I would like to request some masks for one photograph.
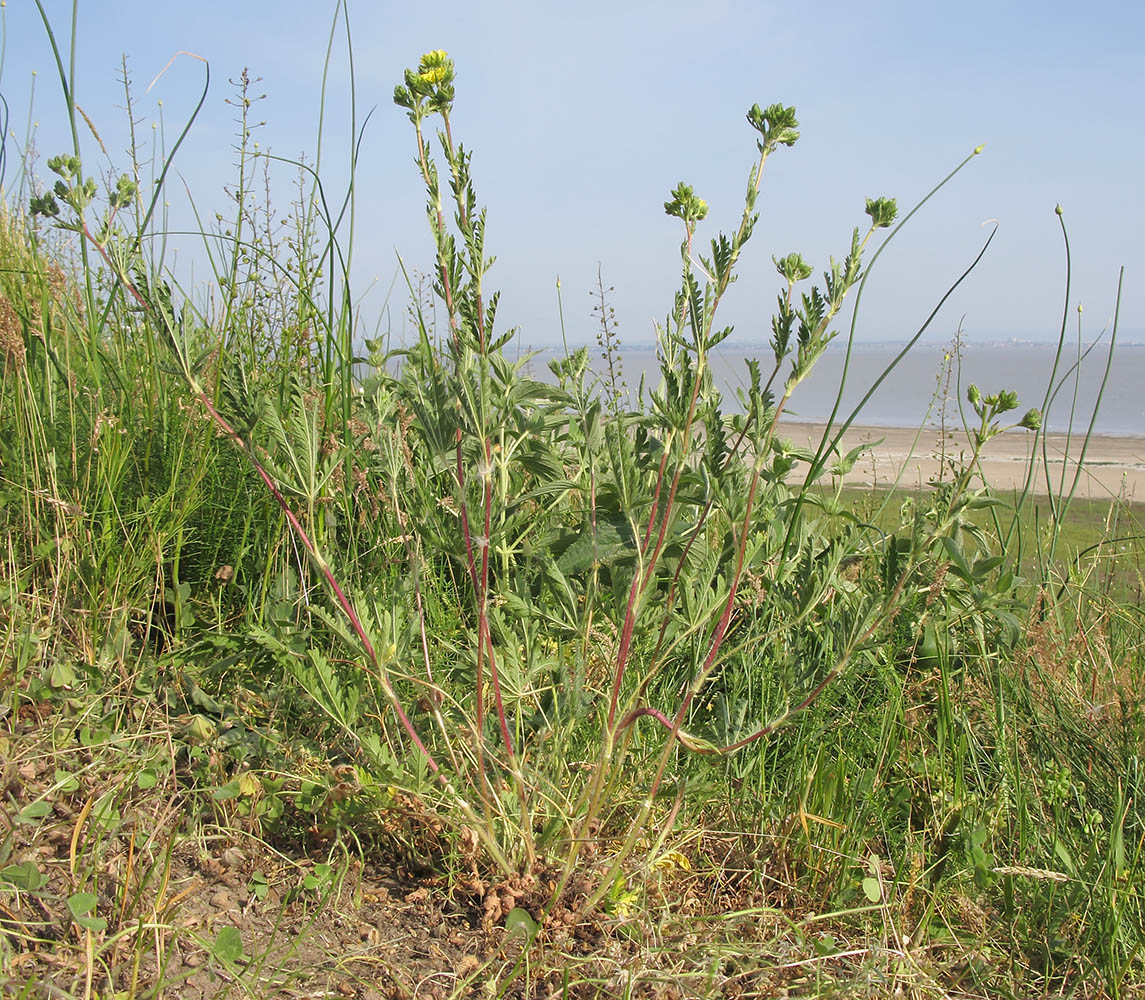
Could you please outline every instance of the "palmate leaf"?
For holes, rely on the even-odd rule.
[[[288,395],[285,405],[286,410],[285,419],[274,401],[264,395],[259,401],[259,424],[265,428],[270,438],[270,458],[281,488],[312,501],[316,500],[322,486],[333,472],[333,468],[321,469],[325,465],[320,456],[320,438],[316,413],[308,413],[302,400]]]
[[[554,545],[554,551],[559,552],[555,564],[563,575],[572,576],[588,572],[596,562],[609,565],[623,558],[634,558],[636,553],[636,542],[628,519],[619,513],[598,514],[595,535],[589,524],[585,523],[582,530],[566,532]]]
[[[560,570],[551,555],[543,553],[537,560],[544,593],[549,595],[550,600],[542,600],[528,606],[527,615],[546,622],[551,626],[557,627],[568,637],[576,636],[579,628],[580,614],[578,599],[580,591]]]

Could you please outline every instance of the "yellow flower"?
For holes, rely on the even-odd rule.
[[[691,865],[689,859],[679,851],[675,850],[670,850],[656,859],[652,863],[652,867],[657,870],[670,871],[677,869],[684,871],[691,871]]]
[[[418,76],[421,81],[432,86],[447,82],[452,75],[453,66],[452,61],[448,59],[447,54],[444,50],[435,50],[422,57],[419,66]]]

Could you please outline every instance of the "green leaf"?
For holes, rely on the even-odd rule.
[[[79,780],[71,773],[56,768],[54,777],[58,789],[65,794],[69,794],[74,792],[80,787]]]
[[[148,767],[137,776],[136,781],[137,788],[143,790],[152,788],[156,786],[158,779],[157,773],[154,768]]]
[[[967,510],[977,510],[996,507],[1007,507],[1011,506],[1004,500],[997,497],[984,495],[971,498],[965,505]]]
[[[52,667],[49,676],[49,683],[51,687],[57,690],[70,688],[76,679],[76,674],[74,669],[69,663],[62,661],[57,661]]]
[[[865,452],[870,451],[882,444],[885,438],[881,438],[875,442],[861,444],[848,451],[831,469],[831,476],[843,476],[851,471],[859,457]]]
[[[45,883],[46,878],[36,865],[29,861],[11,865],[0,870],[0,879],[22,890],[33,891]]]
[[[251,875],[250,891],[260,901],[265,899],[269,893],[270,886],[265,875],[261,872],[256,871]]]
[[[971,572],[957,541],[949,536],[942,536],[941,541],[952,563],[952,568],[958,576],[967,582],[971,582]]]
[[[1004,560],[1003,556],[991,556],[975,561],[972,572],[975,579],[981,580],[991,571],[1001,565]]]
[[[90,816],[90,821],[94,827],[105,831],[117,828],[121,822],[121,814],[116,805],[116,799],[114,791],[108,791],[98,798],[93,806]]]
[[[585,530],[574,533],[573,540],[556,560],[557,567],[566,577],[589,571],[594,563],[594,557],[604,566],[622,557],[634,554],[636,547],[630,526],[626,518],[618,513],[611,513],[605,516],[598,516],[595,543],[591,531]]]
[[[882,899],[882,892],[879,880],[871,875],[862,880],[862,888],[864,893],[871,903],[879,903]]]
[[[573,491],[579,491],[581,488],[579,484],[567,479],[558,479],[539,486],[513,499],[514,503],[519,504],[546,496],[559,495]]]
[[[216,715],[222,715],[222,706],[199,687],[198,685],[191,684],[191,701],[198,707],[209,713]]]
[[[52,807],[47,801],[39,800],[25,805],[16,816],[16,821],[20,823],[33,823],[49,815]]]
[[[216,801],[224,801],[236,798],[241,794],[240,784],[238,780],[233,780],[216,789],[212,794],[212,798]]]
[[[236,928],[228,925],[220,929],[211,950],[212,957],[223,963],[232,964],[241,959],[245,955],[240,931]]]
[[[894,198],[866,199],[866,214],[871,218],[873,228],[887,228],[893,223],[897,215],[897,204]]]
[[[523,932],[526,937],[531,940],[541,927],[525,909],[518,907],[514,907],[507,916],[505,925],[507,933],[510,937],[516,932]]]
[[[86,929],[97,932],[105,930],[107,926],[107,922],[105,918],[90,916],[98,904],[98,898],[94,893],[86,892],[74,893],[68,898],[67,903],[68,908],[77,924]]]
[[[1070,876],[1077,877],[1077,867],[1075,862],[1073,856],[1063,841],[1055,838],[1054,845],[1054,853],[1061,865]]]
[[[96,906],[98,902],[98,898],[95,894],[88,892],[80,892],[74,894],[68,898],[67,903],[69,909],[73,916],[77,918],[84,916],[93,910]]]
[[[822,934],[814,943],[814,948],[815,952],[818,956],[825,957],[834,955],[838,953],[840,949],[837,941],[831,934]]]

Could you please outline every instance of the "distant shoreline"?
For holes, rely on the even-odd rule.
[[[864,424],[850,427],[839,444],[842,454],[863,443],[874,446],[861,456],[842,482],[851,486],[888,487],[896,481],[901,488],[925,488],[941,473],[940,434],[937,428],[911,429]],[[1119,497],[1131,502],[1145,502],[1145,436],[1096,434],[1090,438],[1075,496],[1092,499],[1113,499]],[[980,466],[989,486],[997,492],[1020,490],[1025,482],[1029,448],[1034,436],[1030,431],[1015,431],[999,435],[986,444]],[[1067,435],[1053,432],[1044,437],[1051,482],[1056,491],[1065,468],[1067,493],[1073,480],[1084,435],[1075,433],[1069,442],[1069,460],[1065,462]],[[781,420],[776,434],[798,446],[817,447],[826,426],[822,423]],[[947,432],[944,447],[946,456],[970,454],[965,432]],[[1039,459],[1031,491],[1039,496],[1047,494],[1045,471]]]
[[[959,410],[966,411],[966,393],[970,384],[977,384],[985,395],[1005,389],[1018,395],[1019,415],[1032,407],[1046,408],[1047,387],[1055,370],[1056,344],[1010,342],[989,344],[969,343],[963,345],[958,369],[943,375],[950,348],[937,343],[918,344],[888,378],[887,369],[903,345],[859,343],[849,359],[834,341],[805,380],[801,382],[783,412],[793,420],[810,423],[825,420],[831,413],[848,414],[861,407],[858,419],[866,424],[910,430],[934,421],[945,409],[948,421],[959,422]],[[1100,347],[1077,368],[1076,345],[1056,360],[1055,388],[1043,418],[1048,431],[1062,433],[1088,425],[1097,407],[1095,429],[1103,435],[1133,438],[1145,435],[1145,395],[1138,388],[1145,383],[1145,347],[1120,346],[1106,378],[1106,357]],[[746,350],[721,346],[709,355],[714,386],[722,395],[725,414],[742,411],[739,395],[746,389],[749,374]],[[643,379],[647,391],[660,383],[660,363],[654,353],[636,350],[627,344],[620,357],[622,380],[631,398]],[[530,365],[533,375],[547,381],[552,377],[542,357]],[[590,351],[590,360],[599,378],[603,364],[598,351]],[[762,374],[765,381],[771,373],[767,361]]]

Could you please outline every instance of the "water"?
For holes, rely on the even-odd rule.
[[[975,382],[986,395],[1004,389],[1018,392],[1019,408],[1011,418],[1016,422],[1027,409],[1042,406],[1056,350],[1055,344],[1012,342],[962,345],[960,397],[965,400],[966,386]],[[938,380],[947,346],[920,343],[903,360],[861,410],[857,423],[890,427],[919,427],[927,418],[936,423],[944,396]],[[1095,425],[1095,433],[1119,436],[1145,436],[1145,344],[1118,345]],[[1077,400],[1074,408],[1075,379],[1072,373],[1049,406],[1046,425],[1050,431],[1067,431],[1072,407],[1075,431],[1086,429],[1105,372],[1107,344],[1102,343],[1083,361],[1076,384]],[[827,420],[834,404],[845,357],[843,346],[835,342],[822,357],[811,375],[797,389],[786,412],[790,418],[811,421]],[[855,345],[839,415],[847,416],[902,347],[894,344]],[[747,385],[746,352],[716,349],[712,356],[712,369],[729,411],[738,409],[733,389]],[[647,349],[624,351],[622,359],[623,378],[634,394],[643,373],[650,388],[659,382],[659,370],[654,353]],[[560,352],[546,349],[530,365],[535,377],[551,380],[546,361]],[[1077,345],[1065,348],[1058,372],[1059,382],[1077,359]],[[948,419],[957,422],[957,384],[952,378],[949,389]],[[765,380],[773,362],[769,347],[761,346],[757,353]],[[604,368],[597,349],[593,349],[594,370]]]

